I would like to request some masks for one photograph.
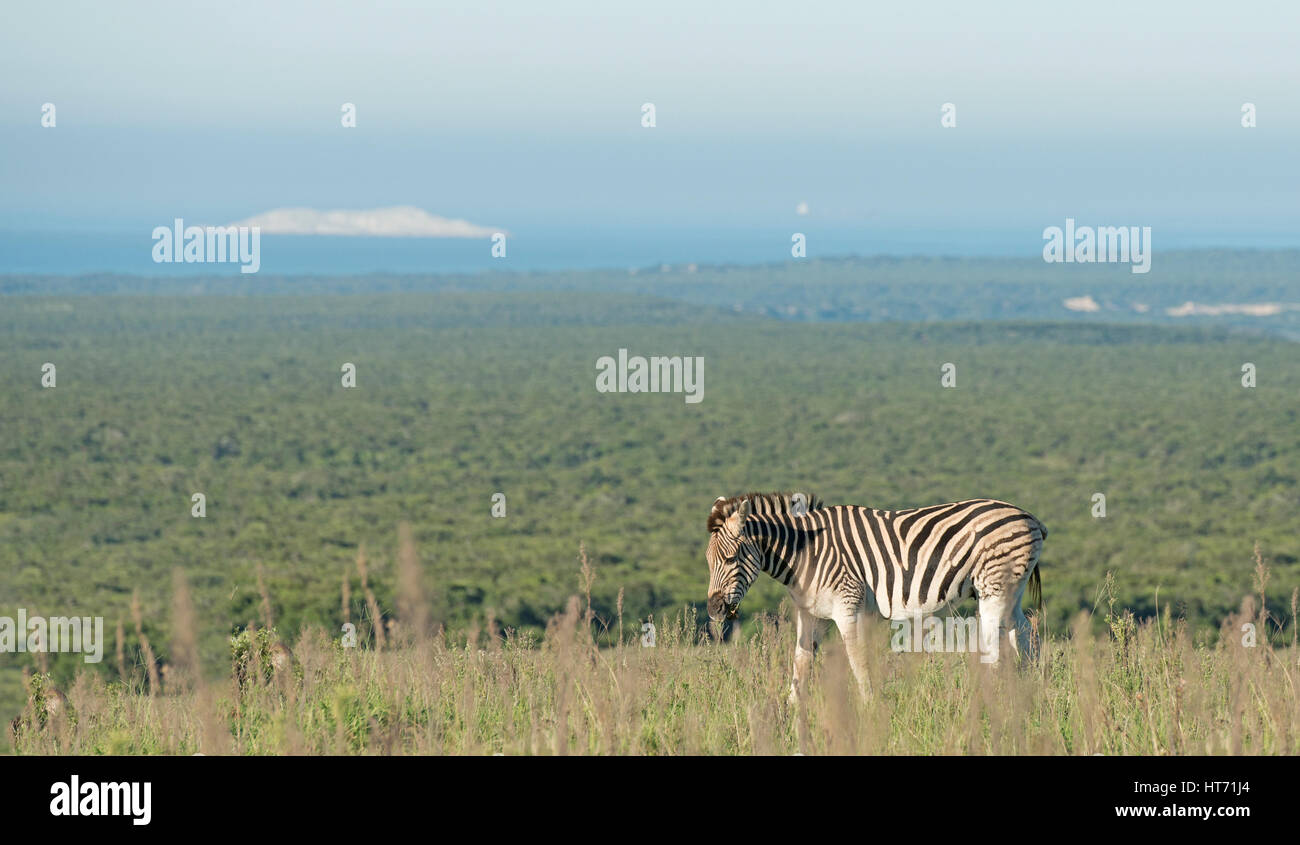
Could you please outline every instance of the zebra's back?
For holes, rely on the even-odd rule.
[[[833,556],[832,572],[817,573],[820,581],[830,576],[853,589],[855,581],[884,617],[894,618],[935,611],[947,603],[976,594],[983,598],[1016,588],[1036,563],[1046,529],[1031,513],[1007,502],[991,499],[973,499],[901,510],[885,510],[856,506],[834,506],[812,510],[803,520],[814,526],[813,557]]]

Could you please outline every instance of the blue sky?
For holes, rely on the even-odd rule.
[[[1098,224],[1153,225],[1223,240],[1225,233],[1263,233],[1300,242],[1300,3],[997,4],[713,3],[658,1],[650,3],[50,3],[10,5],[0,40],[0,229],[108,229],[154,225],[174,217],[225,223],[276,207],[362,208],[411,203],[436,214],[515,229],[544,225],[737,227],[786,224],[801,200],[821,225],[954,230],[1057,226],[1067,215]],[[357,105],[358,128],[341,128],[338,109],[346,101]],[[1240,128],[1243,102],[1256,103],[1259,127]],[[640,127],[640,105],[656,104],[658,127]],[[944,102],[957,105],[957,128],[938,125]],[[57,128],[38,125],[45,101],[57,105]]]

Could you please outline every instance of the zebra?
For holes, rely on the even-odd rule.
[[[819,499],[803,514],[771,505],[784,494],[747,494],[715,500],[708,519],[709,540],[706,556],[709,568],[708,612],[713,621],[736,618],[740,601],[761,571],[786,585],[795,606],[796,642],[790,700],[796,701],[810,670],[819,637],[818,620],[833,619],[845,643],[850,666],[864,697],[871,694],[865,659],[868,618],[873,609],[888,620],[909,620],[975,594],[979,602],[980,646],[984,662],[997,662],[1003,632],[1014,654],[1032,657],[1027,623],[1020,602],[1031,581],[1041,608],[1039,556],[1048,531],[1036,517],[1012,504],[992,499],[976,499],[891,511],[844,505],[824,507]]]
[[[751,500],[752,512],[760,515],[775,514],[805,514],[811,509],[823,507],[825,503],[817,496],[801,491],[784,491],[773,493],[762,493],[752,492],[744,495]],[[713,621],[717,627],[710,626],[709,633],[710,638],[729,641],[738,627],[735,616]],[[726,497],[718,497],[717,502],[725,501]]]

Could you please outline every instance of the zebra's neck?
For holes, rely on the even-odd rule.
[[[813,538],[812,526],[806,517],[783,514],[767,514],[753,517],[747,527],[762,555],[762,571],[784,584],[789,585],[808,558]]]

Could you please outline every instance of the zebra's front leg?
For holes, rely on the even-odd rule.
[[[791,707],[795,706],[810,676],[818,637],[818,620],[809,612],[797,607],[795,611],[796,631],[796,643],[793,668],[793,676],[788,701]]]
[[[856,680],[860,695],[868,702],[872,697],[872,688],[867,668],[867,644],[866,639],[869,627],[865,612],[860,609],[843,612],[834,619],[843,639],[850,667]]]

